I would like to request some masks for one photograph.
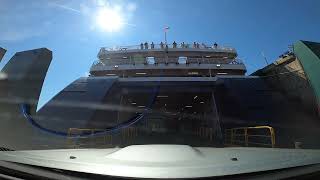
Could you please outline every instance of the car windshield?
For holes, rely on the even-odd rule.
[[[203,0],[199,1],[89,0],[71,1],[61,0],[25,1],[21,0],[0,0],[0,134],[0,150],[98,149],[113,148],[123,148],[135,145],[184,145],[192,147],[229,148],[242,147],[297,149],[319,149],[320,121],[320,19],[320,1],[315,0],[297,1],[265,1],[235,0],[219,1]]]

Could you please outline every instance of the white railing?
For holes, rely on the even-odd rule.
[[[99,60],[94,61],[92,65],[92,67],[99,66],[105,66],[124,65],[137,65],[139,64],[147,66],[155,66],[159,64],[175,64],[179,65],[198,64],[243,64],[243,61],[240,59],[216,59],[196,58],[188,58],[186,61],[186,63],[179,63],[178,58],[170,58],[166,59],[155,59],[155,62],[151,64],[147,62],[147,60],[142,61],[138,61],[136,62],[132,59],[127,59],[111,60],[113,61],[108,60],[103,62]]]
[[[135,45],[129,46],[121,46],[107,47],[103,47],[102,46],[101,51],[121,51],[134,50],[158,49],[174,48],[183,49],[210,49],[220,51],[228,51],[233,52],[237,51],[234,48],[226,46],[216,45],[209,45],[202,43],[201,44],[197,43],[196,44],[190,43],[192,44],[186,43],[166,44],[153,44],[148,43],[148,44]]]

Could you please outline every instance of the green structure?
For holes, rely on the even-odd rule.
[[[320,43],[313,42],[307,41],[299,41],[294,44],[294,53],[299,60],[306,75],[313,90],[317,100],[318,110],[320,110]]]

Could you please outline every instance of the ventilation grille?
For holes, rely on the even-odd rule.
[[[15,151],[4,147],[0,147],[0,151]]]

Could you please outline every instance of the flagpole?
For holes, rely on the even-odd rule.
[[[167,32],[169,29],[168,25],[167,27],[166,25],[164,28],[164,35],[165,41],[165,45],[167,45]]]
[[[167,31],[166,30],[164,31],[165,35],[164,33],[165,37],[165,43],[167,46]]]

